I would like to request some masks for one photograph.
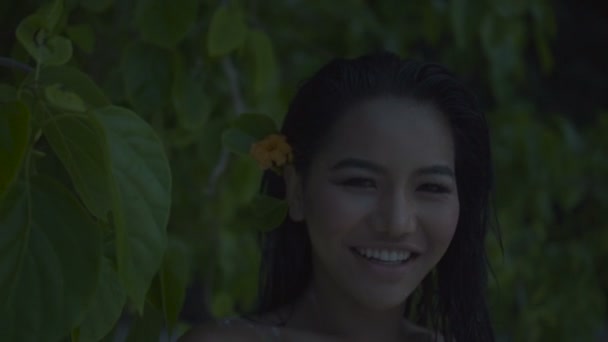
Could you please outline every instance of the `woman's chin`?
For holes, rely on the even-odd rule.
[[[375,295],[372,293],[366,293],[364,297],[360,297],[358,301],[363,307],[371,311],[383,312],[395,310],[402,310],[405,303],[409,294],[402,290],[398,293],[393,294],[385,292],[383,293],[378,293]]]

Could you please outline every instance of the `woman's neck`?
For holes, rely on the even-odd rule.
[[[344,291],[340,291],[327,276],[315,276],[311,284],[297,304],[292,319],[287,325],[297,329],[308,330],[337,337],[343,337],[351,340],[358,339],[367,341],[372,340],[391,341],[402,337],[406,334],[403,315],[404,305],[381,311],[369,309],[362,306],[351,296]]]

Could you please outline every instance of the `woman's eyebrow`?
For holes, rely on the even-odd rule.
[[[387,174],[387,169],[380,165],[368,160],[356,158],[345,158],[333,165],[330,170],[334,171],[349,168],[357,168],[364,169],[381,174]],[[415,171],[415,175],[419,176],[422,175],[438,175],[447,176],[453,178],[455,177],[455,173],[451,167],[443,165],[431,165],[431,166],[420,168]]]
[[[447,176],[453,178],[455,178],[455,174],[453,170],[449,167],[444,165],[432,165],[432,166],[420,168],[414,172],[418,175],[438,175]]]
[[[356,168],[365,169],[377,173],[386,174],[387,170],[382,166],[368,160],[355,158],[346,158],[341,160],[332,166],[329,170],[335,171],[348,168]]]

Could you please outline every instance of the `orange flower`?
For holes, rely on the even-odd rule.
[[[287,163],[292,162],[293,156],[291,147],[287,142],[285,136],[278,134],[272,134],[253,144],[250,150],[250,153],[264,171],[271,168],[279,173],[280,173],[280,168]]]

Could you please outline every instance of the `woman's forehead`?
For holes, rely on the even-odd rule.
[[[346,112],[336,123],[329,134],[328,138],[321,154],[327,159],[342,158],[346,156],[361,158],[370,158],[388,162],[393,160],[416,161],[422,163],[433,160],[447,162],[452,162],[454,151],[451,130],[447,119],[444,114],[430,104],[415,102],[405,99],[381,98],[362,103]]]

